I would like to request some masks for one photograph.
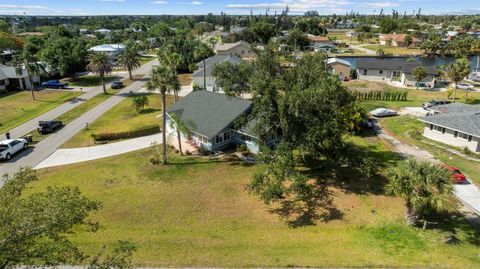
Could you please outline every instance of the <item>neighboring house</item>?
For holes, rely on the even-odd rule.
[[[10,89],[15,90],[31,90],[34,85],[31,85],[28,73],[25,69],[22,69],[21,74],[18,74],[16,68],[12,66],[0,65],[0,90],[6,90]],[[38,76],[36,76],[31,80],[34,82],[38,82],[39,80]]]
[[[251,45],[248,43],[244,41],[238,41],[240,42],[232,43],[227,43],[220,45],[216,45],[215,48],[215,52],[220,55],[234,55],[239,57],[243,59],[250,58],[255,58],[256,56],[255,52],[251,49]]]
[[[331,43],[328,37],[324,36],[316,36],[311,34],[307,34],[307,37],[312,45],[318,45],[329,44]]]
[[[451,41],[456,38],[459,34],[459,32],[457,31],[447,31],[446,36],[447,41]]]
[[[350,75],[351,64],[347,61],[342,59],[336,58],[330,58],[327,60],[327,64],[332,71],[332,73],[338,75],[339,79],[341,80],[345,80],[349,79]]]
[[[437,141],[456,147],[467,148],[474,152],[480,152],[480,105],[470,105],[458,103],[444,105],[428,108],[438,114],[430,116],[420,117],[419,120],[425,123],[425,126],[423,135],[428,138]]]
[[[251,152],[256,153],[260,150],[256,137],[252,134],[250,126],[239,130],[234,127],[234,123],[240,116],[248,114],[252,108],[252,102],[243,99],[205,91],[194,91],[183,98],[167,110],[167,128],[166,132],[168,141],[174,146],[178,143],[176,130],[171,125],[172,118],[171,115],[174,114],[186,125],[190,133],[189,137],[182,135],[182,139],[197,148],[201,147],[207,150],[214,151],[223,150],[229,146],[242,144],[246,146]],[[254,125],[251,122],[248,126]]]
[[[358,33],[354,31],[348,31],[346,34],[347,37],[354,38],[358,36]]]
[[[40,32],[25,32],[18,34],[18,36],[44,36],[44,33]]]
[[[434,87],[437,72],[435,66],[424,66],[419,62],[411,62],[403,60],[384,58],[386,59],[370,58],[358,58],[356,65],[358,79],[373,81],[396,81],[400,82],[405,86],[415,86],[416,82],[412,75],[412,70],[417,67],[422,66],[427,70],[427,76],[422,81],[429,87]]]
[[[110,38],[111,36],[111,30],[103,28],[96,30],[95,32],[100,34],[107,38]]]
[[[336,50],[336,46],[332,44],[328,43],[322,43],[314,45],[313,44],[313,48],[315,52],[331,53],[332,52]]]
[[[116,58],[125,48],[126,47],[122,44],[104,44],[96,46],[95,46],[89,49],[88,50],[88,51],[93,52],[99,52],[107,54],[111,59],[116,59]]]
[[[89,30],[87,29],[79,29],[79,33],[80,35],[84,35],[89,34]]]
[[[407,34],[380,34],[379,37],[380,45],[383,45],[397,47],[407,47],[404,41]],[[421,41],[419,39],[412,36],[412,44],[408,46],[411,47],[418,47],[421,45]]]
[[[198,69],[192,74],[193,83],[201,87],[206,89],[207,91],[223,93],[222,89],[218,88],[215,83],[215,80],[212,74],[214,68],[217,63],[228,62],[234,64],[239,64],[242,60],[238,57],[234,55],[215,55],[205,60],[205,69],[202,61],[196,64]],[[205,75],[206,85],[204,86],[204,73]]]

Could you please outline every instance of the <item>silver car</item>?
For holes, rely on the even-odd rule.
[[[378,108],[370,112],[373,116],[378,117],[384,117],[393,116],[397,115],[397,112],[393,110],[385,108]]]

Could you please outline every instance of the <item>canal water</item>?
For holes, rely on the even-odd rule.
[[[403,56],[381,57],[375,56],[338,56],[336,57],[348,61],[351,65],[354,70],[356,66],[357,59],[364,58],[371,58],[384,59],[404,61],[408,58],[415,58],[416,61],[420,61],[425,66],[440,66],[453,63],[457,59],[454,57],[449,57],[435,56],[431,57],[421,56],[413,56],[411,57]],[[477,56],[471,56],[467,58],[471,61],[471,67],[472,73],[477,68],[477,64],[478,58]]]

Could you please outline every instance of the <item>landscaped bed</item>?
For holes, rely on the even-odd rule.
[[[5,95],[0,94],[0,133],[5,132],[34,118],[66,102],[67,102],[80,95],[82,93],[76,92],[72,92],[49,90],[35,91],[36,100],[33,100],[30,91],[11,92]]]
[[[158,94],[150,94],[150,105],[141,112],[137,112],[132,104],[132,97],[128,97],[103,115],[94,122],[89,124],[88,129],[85,129],[78,133],[68,141],[61,146],[64,148],[70,148],[83,147],[95,145],[92,134],[105,133],[110,133],[127,132],[132,131],[157,124],[161,125],[161,117],[156,117],[161,115],[161,96]],[[167,106],[173,103],[173,96],[167,96]]]
[[[356,178],[341,184],[327,184],[336,212],[332,215],[327,214],[311,225],[293,228],[256,198],[248,193],[245,187],[258,167],[227,159],[214,160],[169,154],[170,166],[151,165],[148,160],[155,150],[148,149],[115,157],[64,167],[51,168],[39,171],[39,181],[30,185],[30,192],[42,191],[48,186],[78,186],[84,195],[103,202],[102,208],[89,219],[100,223],[97,233],[79,229],[68,235],[84,250],[90,254],[96,253],[103,245],[110,247],[118,240],[127,240],[135,243],[138,249],[133,258],[135,265],[147,267],[183,267],[187,266],[208,267],[409,267],[474,268],[480,263],[479,251],[472,227],[461,218],[452,224],[461,243],[457,245],[447,245],[445,241],[450,229],[426,230],[412,228],[404,224],[404,202],[399,198],[385,196],[379,183],[370,186],[368,180]],[[371,136],[349,139],[364,147],[371,156],[385,163],[395,163],[399,159],[378,138]]]

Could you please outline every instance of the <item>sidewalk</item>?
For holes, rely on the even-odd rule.
[[[57,149],[54,153],[33,168],[38,169],[50,167],[70,164],[98,159],[108,157],[125,153],[149,147],[154,142],[162,142],[161,134],[152,135],[138,138],[130,139],[114,143],[82,148],[62,149]]]

